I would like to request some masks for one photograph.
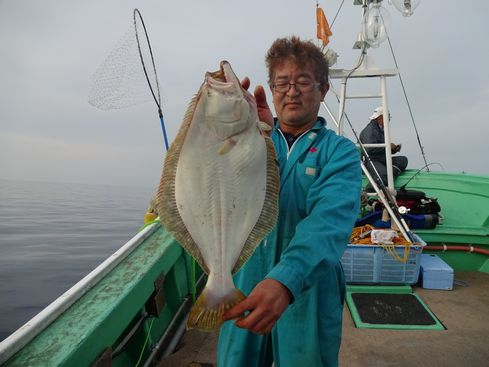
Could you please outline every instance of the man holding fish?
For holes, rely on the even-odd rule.
[[[277,117],[274,121],[267,103],[264,88],[258,85],[254,93],[258,109],[258,118],[273,126],[271,134],[279,162],[280,188],[278,220],[273,230],[258,247],[234,278],[235,286],[249,296],[225,313],[224,318],[228,321],[221,328],[218,350],[218,363],[219,367],[256,366],[296,367],[301,366],[337,366],[340,345],[345,282],[340,260],[345,249],[358,212],[361,183],[360,159],[355,145],[346,138],[337,136],[318,115],[320,104],[328,90],[328,65],[321,52],[312,42],[292,37],[276,40],[267,53],[266,60],[269,73],[269,84]],[[249,88],[250,81],[246,78],[242,83],[245,89]]]

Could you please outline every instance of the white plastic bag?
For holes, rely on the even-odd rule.
[[[387,245],[393,244],[393,240],[396,236],[397,235],[396,231],[392,230],[384,229],[373,229],[371,233],[371,239],[372,243],[377,244],[389,244]]]

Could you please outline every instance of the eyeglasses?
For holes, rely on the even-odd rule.
[[[280,81],[271,85],[273,91],[277,93],[287,93],[290,89],[293,85],[294,86],[296,90],[303,93],[307,93],[313,91],[315,87],[317,87],[322,83],[310,81],[300,81],[295,83],[285,82]]]

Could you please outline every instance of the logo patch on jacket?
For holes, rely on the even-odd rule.
[[[311,176],[315,176],[316,174],[316,168],[312,167],[306,167],[305,172],[305,174]]]

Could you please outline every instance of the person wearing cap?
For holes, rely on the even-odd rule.
[[[383,107],[381,106],[376,108],[370,117],[370,121],[360,134],[360,141],[364,144],[381,144],[385,143],[384,128],[384,114]],[[384,147],[371,147],[366,149],[372,163],[379,175],[385,185],[387,185],[387,177],[386,156]],[[408,164],[408,158],[404,156],[394,156],[392,160],[393,173],[394,179],[406,169]],[[391,142],[391,153],[393,154],[398,153],[401,149],[401,144],[397,145]],[[367,167],[373,176],[375,175],[375,171],[367,163]],[[371,184],[369,183],[366,188],[367,191],[373,191]]]

